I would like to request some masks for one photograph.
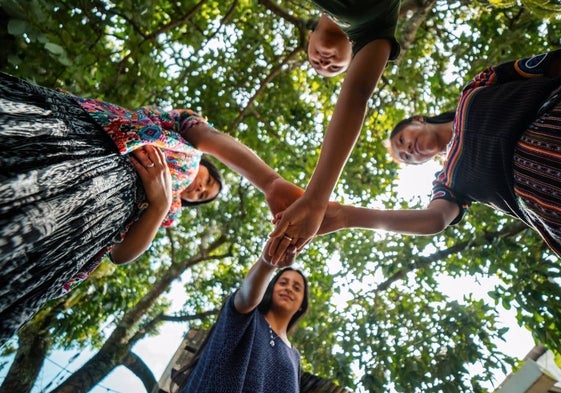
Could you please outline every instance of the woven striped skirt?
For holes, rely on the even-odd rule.
[[[552,93],[540,111],[539,116],[525,131],[516,146],[513,160],[514,190],[517,196],[518,202],[528,221],[541,235],[551,249],[561,257],[561,87]]]
[[[127,157],[119,155],[111,140],[69,96],[0,73],[0,237],[0,345],[8,338],[49,299],[60,294],[62,286],[78,272],[96,264],[123,229],[138,213],[137,200],[144,198],[138,177]]]

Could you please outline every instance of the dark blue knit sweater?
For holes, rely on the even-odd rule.
[[[209,340],[200,358],[180,393],[299,393],[300,365],[300,356],[296,350],[288,346],[273,332],[275,346],[270,346],[271,336],[268,323],[257,309],[247,314],[240,314],[235,308],[232,294],[227,300]]]

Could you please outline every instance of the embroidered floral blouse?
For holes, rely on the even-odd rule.
[[[186,140],[182,137],[182,133],[194,125],[207,120],[194,111],[187,109],[176,109],[167,111],[155,106],[142,107],[132,111],[116,105],[95,99],[78,97],[73,97],[107,133],[112,139],[121,154],[128,154],[142,146],[151,145],[163,149],[169,169],[171,173],[173,198],[170,210],[162,223],[162,227],[172,226],[178,218],[181,211],[181,205],[180,192],[188,186],[196,178],[202,153],[196,149]]]

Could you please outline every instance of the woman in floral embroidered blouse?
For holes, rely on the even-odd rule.
[[[199,164],[202,153],[208,153],[245,177],[264,193],[273,211],[279,211],[291,202],[272,190],[287,183],[247,147],[208,125],[202,117],[189,110],[166,111],[156,107],[147,107],[132,111],[102,101],[86,99],[55,91],[0,73],[0,137],[3,143],[0,159],[0,280],[0,345],[7,339],[49,299],[67,291],[71,285],[84,279],[108,252],[116,264],[132,261],[146,250],[160,227],[172,225],[183,204],[213,199],[220,190],[220,183],[214,170]]]

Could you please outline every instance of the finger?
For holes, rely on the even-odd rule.
[[[134,167],[137,172],[146,172],[146,168],[141,164],[137,158],[133,156],[129,156],[129,159],[131,163]]]
[[[162,168],[167,169],[167,162],[165,154],[162,149],[154,147],[152,155],[155,161],[156,162],[157,162],[159,166],[164,167]]]
[[[292,265],[297,255],[296,250],[294,247],[289,247],[284,254],[283,254],[281,259],[278,264],[281,267],[286,267]]]
[[[273,239],[278,240],[278,244],[276,248],[272,254],[272,258],[271,259],[273,263],[279,263],[284,258],[285,254],[291,246],[291,239],[283,236],[282,238],[275,238]]]
[[[312,239],[299,239],[298,241],[294,243],[294,245],[299,251],[303,249],[307,244],[311,242]]]
[[[284,260],[287,267],[293,264],[297,255],[297,251],[295,247],[291,247],[287,249]]]
[[[146,154],[146,159],[145,166],[151,168],[149,167],[153,167],[157,164],[160,164],[160,161],[157,155],[157,151],[152,147],[154,146],[146,146],[145,152]]]
[[[280,239],[278,238],[269,238],[269,241],[267,242],[266,249],[266,254],[269,258],[273,256],[275,254],[276,250],[277,249],[280,242]]]
[[[303,249],[307,246],[308,242],[306,242],[301,245],[296,246],[297,252],[298,253],[302,252]]]
[[[160,164],[162,160],[161,159],[161,150],[153,146],[148,146],[147,151],[147,155],[150,159],[151,161],[155,163]]]
[[[153,161],[150,157],[146,152],[142,152],[142,154],[135,154],[135,158],[144,168],[148,169],[154,167],[155,165]]]
[[[273,218],[272,223],[276,225],[278,223],[279,223],[282,218],[282,211],[281,213],[277,213]]]
[[[282,237],[285,232],[288,228],[289,224],[288,220],[284,219],[284,217],[281,217],[280,221],[278,222],[273,230],[269,235],[269,237],[277,238]]]

